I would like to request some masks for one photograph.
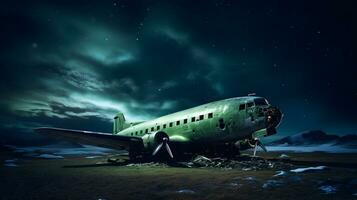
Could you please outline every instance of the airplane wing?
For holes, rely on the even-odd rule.
[[[128,136],[114,135],[110,133],[94,132],[90,131],[76,130],[57,128],[42,127],[34,129],[34,131],[40,134],[56,138],[63,139],[76,142],[83,144],[87,144],[115,149],[128,149],[133,146],[137,147],[143,145],[143,140],[139,137],[132,137]]]

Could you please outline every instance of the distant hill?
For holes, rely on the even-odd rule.
[[[288,136],[272,142],[268,144],[272,146],[279,145],[303,146],[306,145],[319,145],[323,144],[340,145],[353,146],[357,147],[357,135],[348,135],[342,136],[326,134],[326,133],[320,130],[310,130],[312,131],[307,131],[303,132],[290,136]]]

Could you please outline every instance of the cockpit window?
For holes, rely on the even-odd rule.
[[[240,104],[239,106],[239,110],[244,110],[245,108],[245,104]]]
[[[247,104],[247,108],[252,107],[253,106],[253,102],[248,102]]]
[[[264,105],[268,105],[267,101],[263,98],[258,98],[254,99],[254,101],[256,106]]]

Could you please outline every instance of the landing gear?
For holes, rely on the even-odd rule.
[[[253,155],[254,158],[256,156],[257,148],[258,146],[266,152],[267,152],[267,150],[264,144],[257,138],[252,138],[250,139],[246,139],[241,141],[237,141],[235,144],[235,146],[241,150],[244,150],[254,148]]]

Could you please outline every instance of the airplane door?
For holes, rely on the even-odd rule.
[[[241,129],[249,129],[252,125],[254,123],[253,108],[254,103],[252,102],[248,102],[245,104],[240,104],[239,109],[240,122],[239,127],[240,125]]]
[[[255,122],[256,118],[255,120],[254,111],[254,103],[252,102],[247,102],[246,107],[246,113],[245,122],[245,126],[248,130],[252,129],[253,125],[254,127]]]
[[[239,127],[244,127],[245,125],[245,121],[247,117],[245,116],[247,116],[246,105],[247,104],[243,103],[239,105]]]
[[[255,120],[254,115],[254,109],[253,107],[254,103],[252,102],[248,102],[246,105],[246,118],[250,118],[248,119],[252,122]]]

